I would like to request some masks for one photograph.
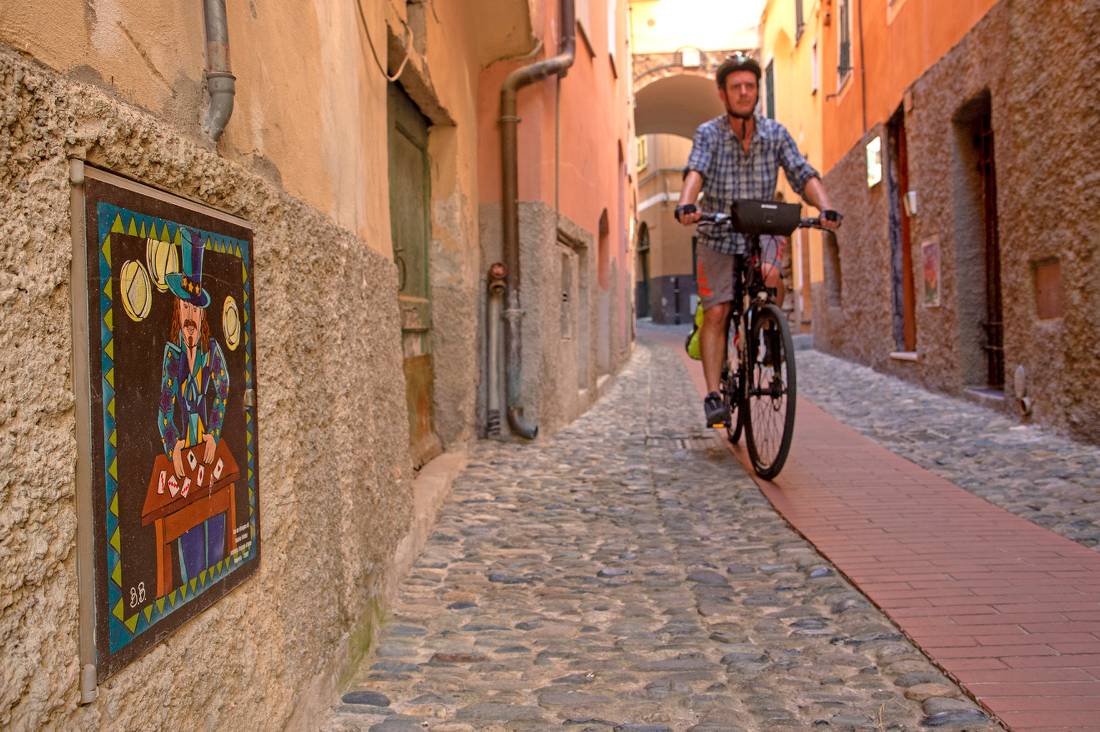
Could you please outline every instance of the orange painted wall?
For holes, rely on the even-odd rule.
[[[865,91],[861,88],[860,13],[862,8],[863,61],[865,65],[867,129],[887,120],[902,102],[906,89],[951,48],[996,4],[996,0],[883,0],[848,0],[851,4],[851,55],[853,70],[838,96],[826,102],[823,112],[824,148],[823,167],[826,172],[863,138],[864,131],[862,106]],[[837,93],[838,31],[837,0],[819,0],[822,46],[822,86],[826,94]]]
[[[591,0],[587,26],[592,48],[578,29],[575,62],[560,83],[560,179],[555,187],[555,159],[558,155],[555,125],[558,80],[552,78],[521,89],[518,96],[519,126],[519,197],[521,201],[540,201],[552,207],[557,203],[563,215],[595,235],[601,212],[606,208],[613,230],[621,219],[627,227],[633,215],[633,177],[629,165],[633,135],[629,111],[629,63],[623,0]],[[556,2],[547,2],[533,21],[545,47],[537,57],[495,63],[482,72],[479,85],[478,116],[480,148],[479,159],[479,185],[482,204],[500,201],[499,99],[501,82],[513,69],[556,54],[560,35]],[[607,2],[616,2],[618,25],[614,72],[609,58]],[[620,182],[623,172],[618,161],[621,147],[629,176],[623,186],[624,211],[620,212]],[[612,231],[612,258],[623,255],[622,238]]]
[[[587,17],[581,17],[584,5],[577,3],[578,23],[575,62],[563,79],[548,79],[521,89],[518,98],[519,129],[518,133],[519,201],[540,201],[590,233],[594,242],[599,241],[598,223],[605,208],[609,225],[607,263],[615,279],[602,282],[620,315],[618,343],[629,342],[632,318],[634,265],[635,180],[633,173],[633,125],[630,102],[630,68],[625,0],[589,0]],[[538,4],[532,24],[544,47],[536,57],[495,63],[481,73],[478,99],[480,199],[482,204],[498,202],[501,196],[499,117],[500,86],[507,74],[521,66],[555,55],[559,47],[560,19],[556,0],[545,0]],[[608,23],[612,16],[616,21],[614,63],[611,59]],[[609,14],[609,2],[614,6],[614,15]]]

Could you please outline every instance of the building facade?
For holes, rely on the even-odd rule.
[[[684,170],[691,147],[690,139],[674,135],[657,134],[638,137],[639,219],[637,242],[636,291],[639,317],[650,317],[654,323],[675,324],[691,322],[698,298],[696,293],[693,230],[678,223],[674,217]]]
[[[450,3],[385,0],[297,5],[43,0],[18,4],[0,13],[0,326],[18,346],[0,357],[0,424],[8,438],[0,452],[0,636],[3,640],[0,728],[303,727],[370,645],[412,528],[416,468],[489,432],[489,383],[505,398],[506,359],[491,357],[490,265],[501,260],[501,86],[514,69],[560,55],[573,28],[558,1],[498,0]],[[632,342],[634,186],[625,3],[578,2],[576,57],[564,78],[554,76],[519,89],[518,191],[522,313],[507,312],[523,329],[518,402],[523,418],[550,433],[584,410],[629,354]],[[129,479],[137,454],[141,483]]]
[[[820,0],[768,0],[760,21],[760,59],[763,72],[760,112],[777,120],[787,127],[803,155],[817,170],[822,170],[823,160],[822,120],[821,113],[825,95],[821,90],[819,19],[821,8]],[[798,229],[791,237],[789,252],[790,267],[787,284],[790,294],[784,303],[795,333],[810,331],[813,317],[813,289],[823,281],[823,234],[818,230]],[[784,177],[780,174],[779,193],[787,203],[801,201]]]
[[[1087,64],[1098,55],[1097,39],[1087,31],[1096,3],[1019,2],[1006,0],[959,4],[933,0],[858,1],[854,0],[805,0],[802,15],[819,42],[821,107],[801,110],[809,126],[820,113],[822,167],[833,202],[847,216],[838,237],[823,242],[823,282],[813,293],[815,347],[948,393],[963,395],[1091,441],[1100,440],[1100,403],[1095,390],[1100,362],[1092,315],[1096,306],[1095,266],[1096,240],[1083,216],[1095,197],[1088,173],[1097,163],[1096,147],[1087,142],[1098,112],[1083,102],[1097,86]]]

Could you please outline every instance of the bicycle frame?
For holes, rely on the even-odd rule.
[[[750,239],[749,252],[744,257],[744,264],[733,268],[733,287],[734,297],[726,323],[726,340],[728,345],[731,324],[743,318],[744,333],[751,333],[754,313],[761,306],[773,301],[773,288],[767,287],[762,269],[762,253],[759,235],[752,235]],[[744,359],[748,357],[742,343],[736,361],[741,371],[745,367]],[[733,361],[727,351],[727,361]],[[749,299],[747,308],[745,304],[745,296]]]
[[[727,353],[722,365],[720,388],[730,414],[726,427],[730,442],[736,442],[744,428],[749,459],[757,475],[770,481],[781,471],[789,453],[794,427],[797,386],[792,340],[786,317],[774,301],[775,290],[766,285],[761,238],[763,234],[788,235],[797,227],[821,227],[820,219],[799,219],[791,207],[772,215],[776,205],[761,204],[757,207],[734,205],[733,216],[719,213],[703,213],[697,220],[737,225],[739,233],[746,235],[749,243],[747,255],[737,257],[733,269],[733,298],[725,324]]]

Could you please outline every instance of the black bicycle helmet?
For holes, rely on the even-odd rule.
[[[719,89],[724,89],[726,80],[729,75],[736,71],[751,71],[755,76],[758,84],[762,74],[760,64],[753,58],[743,53],[739,52],[726,58],[718,68],[715,77],[716,82]]]

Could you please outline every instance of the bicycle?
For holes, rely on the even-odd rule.
[[[796,406],[797,384],[793,341],[786,318],[774,301],[774,290],[767,287],[763,276],[760,237],[764,235],[788,236],[797,228],[824,228],[819,218],[801,218],[801,206],[794,204],[739,200],[733,203],[730,214],[706,213],[701,215],[700,222],[730,225],[733,231],[748,235],[750,243],[745,264],[734,267],[734,299],[726,325],[727,351],[721,374],[719,392],[729,409],[730,417],[725,426],[728,440],[735,444],[744,430],[750,461],[757,476],[769,480],[777,476],[785,464],[793,436]]]

